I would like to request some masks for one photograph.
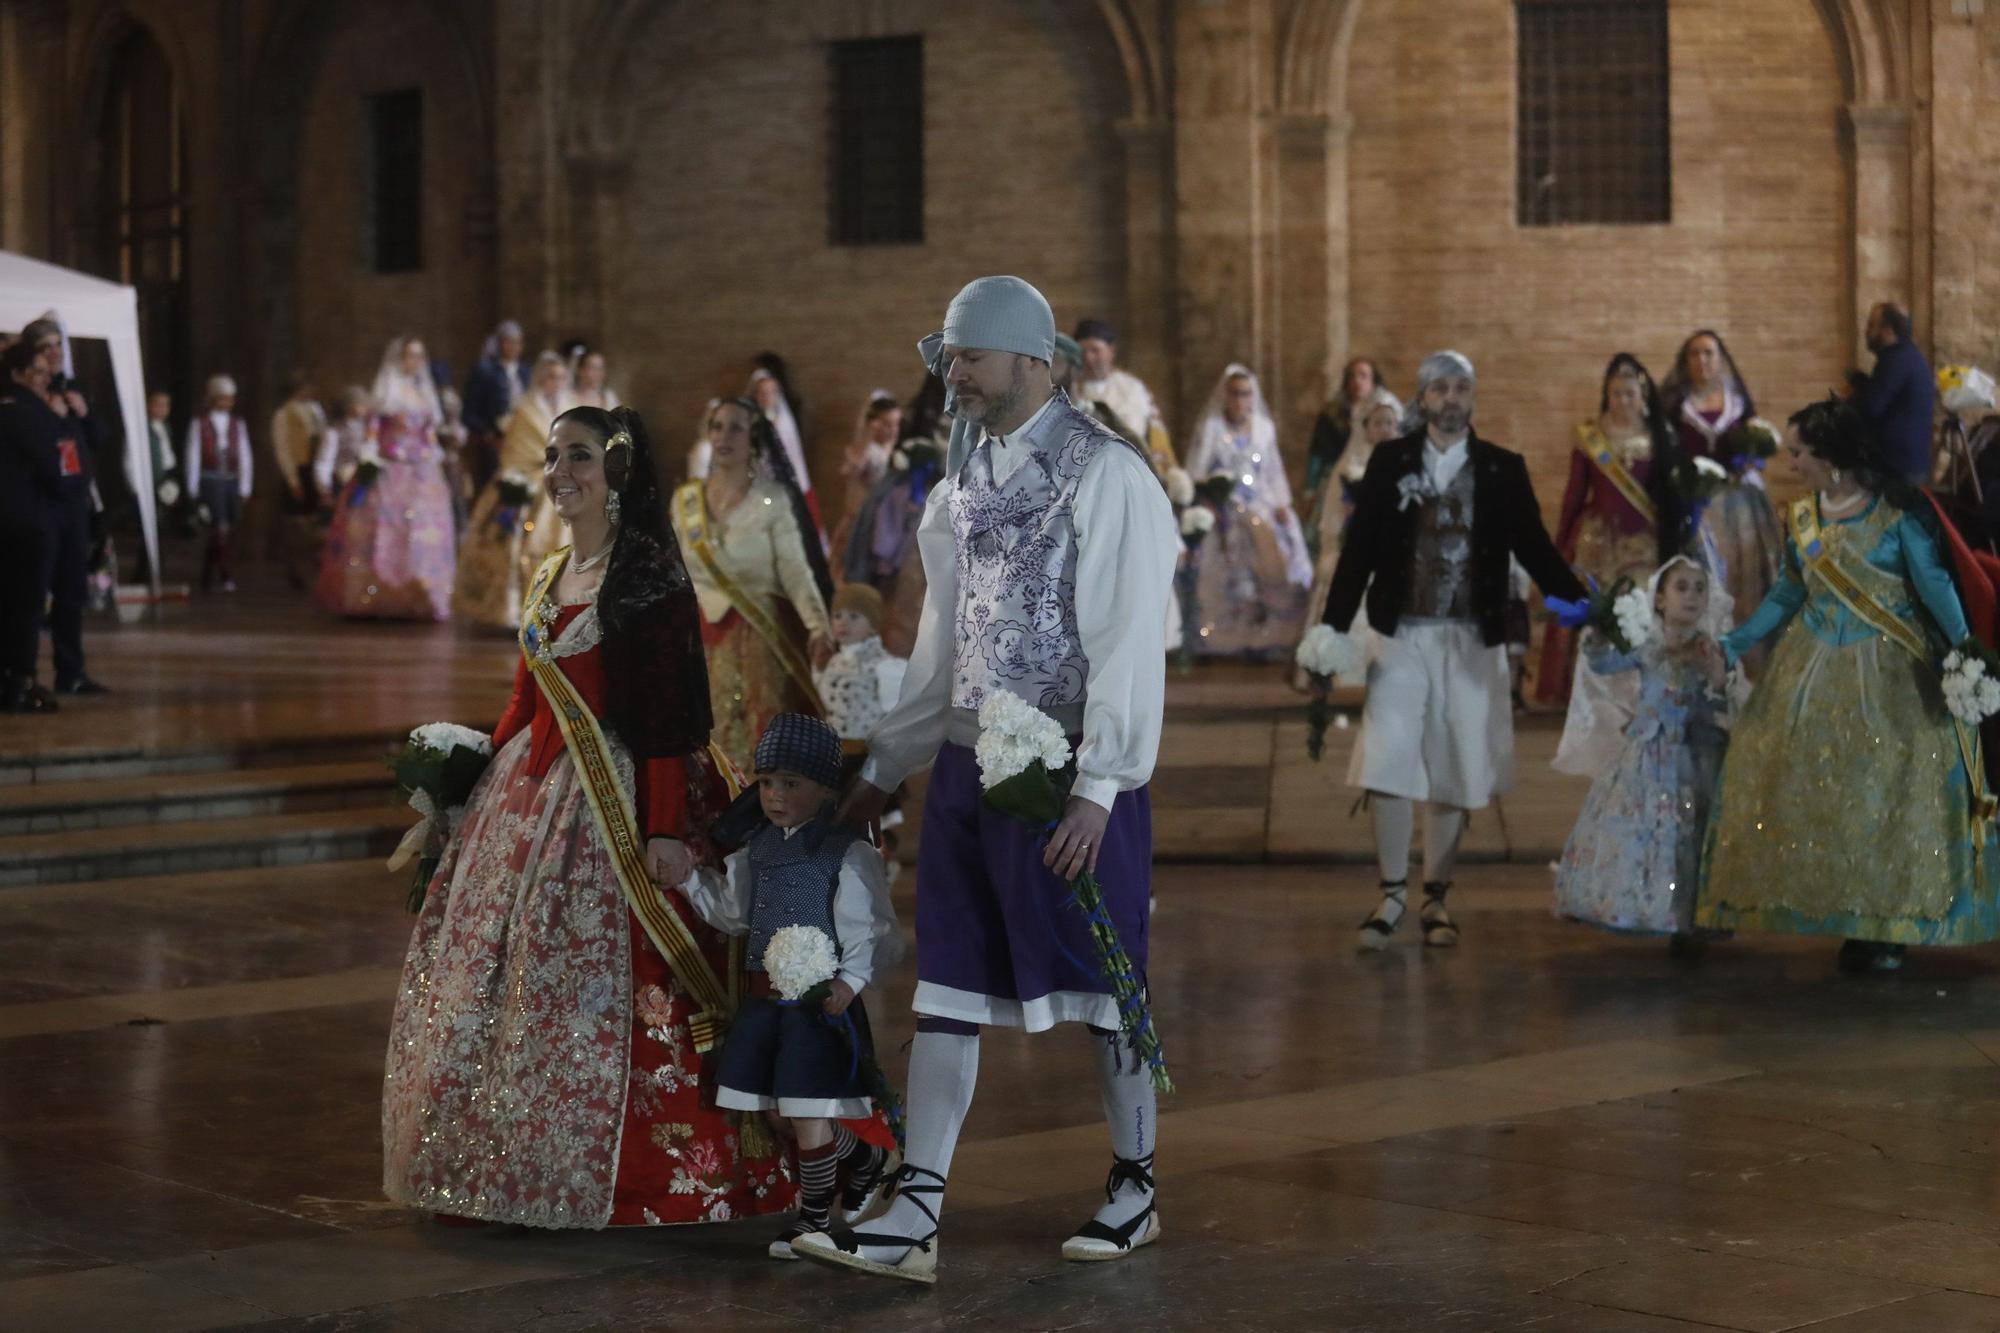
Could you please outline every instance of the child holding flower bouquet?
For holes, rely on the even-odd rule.
[[[798,1149],[799,1203],[797,1219],[768,1246],[772,1258],[794,1260],[793,1240],[832,1227],[835,1190],[840,1190],[843,1221],[860,1214],[888,1170],[888,1152],[859,1138],[838,1121],[869,1116],[873,1050],[865,1009],[859,998],[878,966],[894,961],[899,945],[883,859],[862,835],[832,826],[830,815],[842,776],[841,738],[824,721],[797,713],[775,716],[754,752],[762,819],[743,846],[726,858],[723,873],[697,866],[679,888],[708,923],[724,934],[746,936],[750,988],[729,1029],[716,1070],[717,1105],[729,1109],[772,1113],[789,1124]]]
[[[1728,621],[1730,602],[1704,568],[1679,555],[1657,569],[1646,585],[1617,599],[1608,631],[1588,629],[1560,752],[1593,761],[1596,777],[1556,868],[1556,915],[1621,932],[1672,935],[1677,953],[1692,945],[1694,904],[1704,833],[1726,739],[1731,679],[1718,640]],[[1614,677],[1637,674],[1636,700],[1622,709],[1605,690],[1588,688],[1587,676]]]

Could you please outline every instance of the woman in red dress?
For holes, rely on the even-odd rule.
[[[412,940],[394,1015],[384,1088],[385,1192],[398,1203],[439,1214],[546,1228],[714,1222],[790,1208],[795,1188],[776,1150],[746,1153],[735,1122],[704,1088],[704,1058],[727,1015],[728,950],[679,896],[657,891],[717,855],[702,833],[729,798],[709,745],[711,719],[697,603],[657,487],[650,441],[636,412],[577,407],[553,422],[545,455],[544,485],[573,536],[538,572],[524,607],[513,696],[493,736],[494,756],[433,879]]]

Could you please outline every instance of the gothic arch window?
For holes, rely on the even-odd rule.
[[[1517,0],[1517,221],[1522,226],[1665,223],[1671,221],[1671,167],[1668,98],[1667,0]]]

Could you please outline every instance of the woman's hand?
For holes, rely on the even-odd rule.
[[[837,1017],[845,1013],[856,997],[856,993],[852,987],[844,981],[837,978],[830,983],[830,993],[823,1003],[823,1010],[828,1016]]]
[[[685,881],[694,868],[694,857],[685,844],[675,839],[658,837],[647,840],[646,867],[649,876],[657,887],[665,889],[678,885]]]

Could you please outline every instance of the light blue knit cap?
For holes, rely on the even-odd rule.
[[[1048,362],[1053,359],[1056,331],[1052,308],[1037,288],[1014,276],[989,276],[974,280],[961,289],[948,306],[942,330],[919,341],[918,348],[923,361],[934,373],[943,375],[942,350],[946,346],[1011,352]]]

